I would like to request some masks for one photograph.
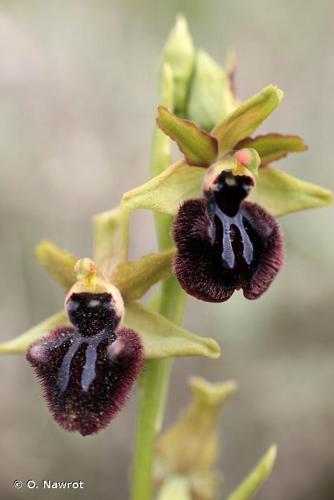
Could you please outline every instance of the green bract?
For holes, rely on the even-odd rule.
[[[217,123],[234,110],[236,106],[236,102],[227,73],[224,68],[220,67],[205,51],[199,50],[196,55],[193,78],[191,84],[187,113],[188,117],[196,122],[202,128],[209,132]]]
[[[190,381],[191,393],[191,400],[183,410],[176,422],[164,431],[158,441],[157,452],[156,475],[157,481],[163,483],[163,491],[167,486],[177,476],[183,479],[188,486],[192,498],[201,500],[217,498],[219,483],[219,477],[216,466],[219,451],[218,438],[218,419],[225,402],[235,391],[237,387],[235,382],[231,381],[213,384],[200,377],[192,377]]]

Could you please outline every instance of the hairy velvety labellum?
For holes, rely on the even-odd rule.
[[[140,371],[143,361],[143,350],[139,336],[134,331],[124,328],[118,329],[119,319],[115,313],[117,309],[113,303],[110,294],[73,293],[66,304],[69,316],[74,326],[63,326],[51,331],[49,335],[33,344],[28,350],[27,358],[35,369],[36,374],[42,385],[50,409],[56,421],[67,430],[78,431],[83,435],[94,433],[107,425],[113,416],[117,414],[124,404],[130,390]]]
[[[227,300],[235,290],[242,289],[245,297],[249,299],[257,299],[268,288],[281,266],[283,258],[283,243],[278,223],[263,209],[255,204],[244,201],[253,186],[253,180],[245,176],[234,176],[229,172],[223,172],[213,181],[211,186],[205,185],[205,198],[185,202],[180,209],[174,225],[174,237],[178,251],[175,261],[175,269],[176,275],[182,286],[188,293],[200,299],[213,302],[219,302]]]

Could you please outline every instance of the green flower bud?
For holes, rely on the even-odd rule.
[[[174,110],[177,115],[184,116],[186,109],[190,82],[193,70],[195,51],[192,39],[188,29],[187,22],[184,16],[179,15],[166,43],[163,53],[163,64],[167,63],[171,67],[174,79]]]

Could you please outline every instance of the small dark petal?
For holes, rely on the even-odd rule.
[[[244,202],[242,205],[242,211],[246,214],[250,223],[258,232],[263,238],[267,238],[265,250],[262,254],[255,270],[248,284],[243,286],[243,292],[245,297],[251,300],[259,298],[268,288],[279,271],[283,264],[284,258],[284,248],[283,239],[279,225],[274,218],[270,215],[262,208],[255,203]]]
[[[174,264],[175,273],[181,285],[187,293],[199,299],[210,302],[220,302],[225,301],[230,298],[234,291],[234,287],[223,283],[220,276],[217,272],[215,251],[210,238],[210,233],[212,230],[212,225],[207,214],[206,207],[206,201],[203,199],[187,200],[181,207],[176,218],[174,226],[174,238],[178,251]]]
[[[118,330],[116,334],[112,332],[107,333],[96,346],[96,352],[92,348],[93,360],[96,353],[96,361],[93,372],[87,365],[86,376],[84,376],[86,360],[88,356],[89,339],[82,337],[75,328],[65,326],[61,326],[42,339],[34,343],[28,350],[27,358],[34,368],[37,376],[42,385],[49,408],[58,424],[68,431],[78,431],[83,435],[88,435],[96,432],[105,427],[123,406],[133,384],[138,376],[143,364],[143,349],[140,338],[134,331],[124,328]],[[64,358],[72,346],[76,347],[70,359],[69,381],[61,386],[59,379],[59,371],[64,365]],[[93,337],[91,344],[95,343]]]
[[[71,293],[66,300],[66,305],[67,313],[72,324],[79,329],[82,335],[91,336],[106,327],[113,329],[116,329],[121,319],[117,309],[115,301],[110,293],[92,293],[82,292],[80,293]]]

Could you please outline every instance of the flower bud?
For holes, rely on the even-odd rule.
[[[192,74],[195,54],[195,52],[191,36],[188,30],[187,22],[184,16],[179,15],[166,43],[163,53],[163,64],[167,63],[170,67],[172,71],[174,79],[174,110],[176,114],[181,116],[185,115],[188,96],[190,82]]]

